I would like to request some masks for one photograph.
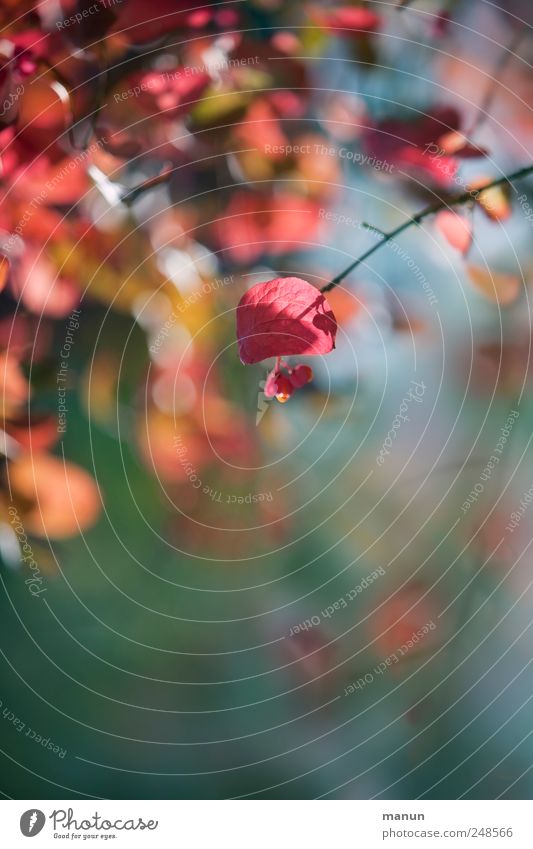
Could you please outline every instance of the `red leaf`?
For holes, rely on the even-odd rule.
[[[311,10],[311,18],[320,26],[326,29],[335,30],[353,30],[361,32],[374,31],[379,28],[381,21],[380,16],[369,10],[359,7],[344,6],[325,10],[318,8]]]
[[[467,253],[472,243],[472,228],[470,222],[457,213],[451,210],[444,210],[437,215],[436,219],[437,227],[452,247],[460,251],[463,255]]]
[[[199,72],[187,77],[187,68],[180,68],[171,72],[163,73],[155,71],[150,71],[140,76],[139,83],[141,90],[140,104],[149,111],[160,117],[172,118],[189,112],[211,82],[211,78],[207,73]]]
[[[439,142],[443,134],[458,130],[460,125],[460,116],[455,108],[443,106],[434,109],[428,113],[409,120],[395,119],[388,119],[366,130],[364,137],[364,146],[368,153],[411,174],[429,176],[432,182],[448,187],[453,182],[457,166],[455,158],[443,150]]]
[[[218,218],[214,226],[217,241],[230,256],[233,261],[247,263],[257,260],[262,254],[275,255],[291,251],[312,239],[322,223],[319,217],[319,204],[313,200],[285,192],[270,196],[241,191],[235,191],[232,196],[224,215]]]
[[[273,356],[318,355],[330,352],[335,346],[337,322],[325,298],[317,289],[307,282],[297,277],[275,279],[252,287],[241,299],[237,308],[237,334],[241,361],[246,364],[252,364]]]
[[[7,433],[15,439],[18,444],[28,451],[39,452],[51,447],[56,443],[59,437],[57,416],[44,414],[29,414],[26,409],[6,421],[5,426]]]
[[[132,43],[144,43],[161,38],[177,29],[186,28],[199,29],[204,28],[213,23],[222,27],[234,25],[235,15],[234,10],[218,10],[210,8],[211,4],[197,4],[184,0],[128,0],[128,2],[116,7],[118,19],[111,30]],[[233,11],[233,15],[227,15]]]

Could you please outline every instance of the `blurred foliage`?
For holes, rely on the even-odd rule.
[[[530,380],[531,183],[526,180],[481,191],[487,184],[532,162],[530,5],[421,0],[401,10],[381,3],[314,4],[257,0],[190,7],[177,0],[122,0],[85,16],[83,0],[11,2],[2,4],[0,91],[0,364],[3,376],[2,470],[0,504],[2,794],[15,798],[458,798],[528,798],[531,793],[531,511],[527,512],[533,415]],[[245,367],[238,359],[234,309],[249,286],[281,276],[299,276],[319,288],[429,202],[438,212],[384,244],[327,296],[339,324],[336,350],[311,362],[315,378],[283,407],[263,397],[270,363]]]

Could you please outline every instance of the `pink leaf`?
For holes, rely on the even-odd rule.
[[[241,299],[237,308],[237,334],[241,361],[246,364],[252,364],[273,356],[318,355],[330,352],[335,346],[337,322],[324,296],[314,287],[302,279],[292,277],[275,279],[252,287]]]
[[[437,227],[452,247],[454,247],[464,255],[468,252],[472,243],[472,228],[470,222],[457,213],[451,210],[444,210],[437,215],[436,220]]]

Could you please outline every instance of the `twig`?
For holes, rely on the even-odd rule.
[[[168,182],[175,169],[174,168],[165,170],[157,176],[148,179],[142,183],[128,191],[127,190],[121,199],[124,204],[130,207],[144,192]]]
[[[383,238],[351,263],[348,267],[319,290],[323,293],[331,290],[356,268],[384,245],[394,239],[412,226],[420,224],[425,218],[430,216],[450,207],[460,205],[477,199],[481,193],[497,186],[512,182],[533,173],[533,163],[507,175],[496,179],[477,189],[469,189],[457,195],[444,200],[440,200],[428,206],[392,230],[382,234]]]
[[[508,45],[501,53],[495,65],[491,75],[491,81],[480,104],[475,118],[469,130],[465,135],[468,136],[472,135],[487,118],[489,113],[489,110],[497,93],[501,80],[502,73],[510,60],[515,56],[515,53],[526,31],[526,25],[524,24],[515,31]]]
[[[372,246],[320,290],[323,293],[331,290],[341,282],[344,278],[385,244],[391,241],[414,225],[420,224],[425,218],[430,216],[450,207],[460,205],[477,199],[481,193],[497,186],[512,182],[533,173],[533,163],[509,174],[496,179],[477,189],[468,189],[455,196],[440,200],[426,207],[415,215],[409,218],[391,231],[386,232],[365,222],[365,227],[374,231],[382,236],[381,240]],[[169,169],[131,189],[122,196],[122,202],[129,206],[140,196],[145,192],[168,181],[175,169]]]

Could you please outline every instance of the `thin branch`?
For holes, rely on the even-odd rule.
[[[154,177],[148,179],[142,183],[128,191],[127,190],[120,200],[127,206],[131,206],[142,194],[151,189],[164,184],[168,182],[171,176],[176,169],[172,168],[173,169],[167,169]]]
[[[518,180],[533,173],[533,163],[510,174],[496,179],[477,189],[470,189],[444,200],[440,200],[426,207],[418,213],[390,231],[383,233],[383,237],[380,241],[373,245],[326,285],[321,288],[322,293],[329,291],[339,284],[346,276],[382,247],[414,225],[418,225],[426,218],[452,206],[458,206],[478,198],[481,193],[495,187]]]
[[[465,135],[468,136],[472,135],[488,117],[490,108],[495,98],[501,83],[501,77],[508,63],[515,55],[515,53],[526,31],[526,25],[524,24],[515,31],[508,45],[501,53],[492,71],[490,83],[478,108],[476,116],[469,130]]]
[[[322,292],[328,292],[336,286],[349,274],[384,245],[397,237],[414,225],[418,225],[427,217],[453,206],[458,206],[477,199],[481,193],[497,186],[506,184],[527,176],[533,173],[533,163],[507,175],[498,178],[477,189],[468,189],[457,195],[436,202],[426,207],[415,215],[409,218],[393,230],[386,232],[365,222],[364,226],[382,236],[381,240],[372,246],[320,290]],[[145,192],[157,186],[167,183],[175,169],[169,169],[154,177],[147,180],[125,193],[121,199],[124,204],[129,206]]]

